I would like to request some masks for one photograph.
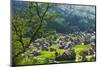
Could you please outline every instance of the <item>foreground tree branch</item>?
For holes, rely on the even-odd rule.
[[[46,14],[48,10],[49,6],[49,4],[47,5],[46,9],[41,17],[40,15],[38,3],[36,3],[36,6],[35,6],[38,17],[39,17],[40,23],[38,27],[34,33],[33,34],[29,42],[26,46],[24,46],[25,49],[16,54],[15,57],[16,57],[23,53],[27,51],[27,47],[28,49],[30,45],[33,41],[34,43],[35,37],[38,33],[38,32],[41,28],[42,24],[44,21],[44,17]],[[32,22],[31,19],[32,21],[32,16],[29,22]],[[20,42],[21,42],[21,41],[20,40]]]
[[[12,26],[13,26],[17,36],[18,36],[17,41],[18,41],[22,44],[23,50],[25,50],[24,45],[24,43],[22,39],[22,35],[23,34],[18,34],[18,30],[15,24],[12,22]],[[21,33],[21,31],[19,32]]]

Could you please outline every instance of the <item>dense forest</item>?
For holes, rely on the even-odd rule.
[[[17,1],[12,1],[12,23],[11,21],[12,27],[12,33],[11,31],[12,37],[11,41],[12,45],[12,61],[13,65],[27,65],[46,64],[61,63],[78,62],[95,61],[96,59],[95,55],[96,53],[96,40],[95,36],[96,32],[96,15],[95,6],[91,5],[73,5],[69,4],[45,3],[29,2]]]

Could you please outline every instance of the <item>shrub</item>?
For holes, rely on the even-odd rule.
[[[80,51],[79,55],[81,56],[85,56],[88,55],[88,50],[87,49],[85,50]]]
[[[96,57],[92,55],[88,55],[90,56],[86,56],[87,61],[95,61],[96,59]]]
[[[84,50],[80,51],[79,55],[82,56],[82,61],[86,61],[87,60],[86,57],[88,54],[88,50]]]

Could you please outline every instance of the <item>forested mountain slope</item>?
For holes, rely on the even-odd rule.
[[[79,5],[73,5],[67,4],[69,5],[61,4],[51,4],[48,6],[50,6],[48,10],[47,15],[46,14],[45,20],[47,23],[47,24],[46,28],[48,29],[52,29],[56,31],[57,32],[62,33],[66,32],[69,33],[82,31],[85,32],[83,31],[90,32],[95,32],[95,24],[96,22],[95,17],[96,19],[95,14],[96,16],[95,11],[95,6],[91,6],[81,5],[83,6]],[[23,10],[21,11],[26,10],[24,9],[28,7],[28,2],[15,2],[14,4],[13,2],[13,7],[16,12],[16,10],[17,8]],[[39,10],[43,10],[45,9],[41,9]],[[42,7],[41,5],[40,9]],[[44,2],[43,4],[45,4]],[[19,15],[21,15],[20,13]]]

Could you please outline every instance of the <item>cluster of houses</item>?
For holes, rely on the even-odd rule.
[[[57,36],[54,36],[52,35],[51,39],[46,38],[42,38],[44,37],[35,40],[30,46],[31,47],[35,48],[33,49],[34,50],[29,53],[33,55],[31,56],[38,56],[40,51],[46,51],[55,52],[55,59],[58,60],[59,60],[60,57],[58,57],[58,54],[55,48],[51,47],[53,45],[57,45],[58,47],[58,49],[64,49],[65,51],[65,52],[63,52],[61,56],[64,58],[62,59],[67,59],[63,57],[66,56],[71,53],[67,52],[66,51],[67,50],[72,48],[76,45],[87,45],[91,46],[87,49],[89,50],[91,54],[95,55],[96,49],[96,42],[95,33],[91,33],[79,32],[81,33],[67,34],[57,34]]]

